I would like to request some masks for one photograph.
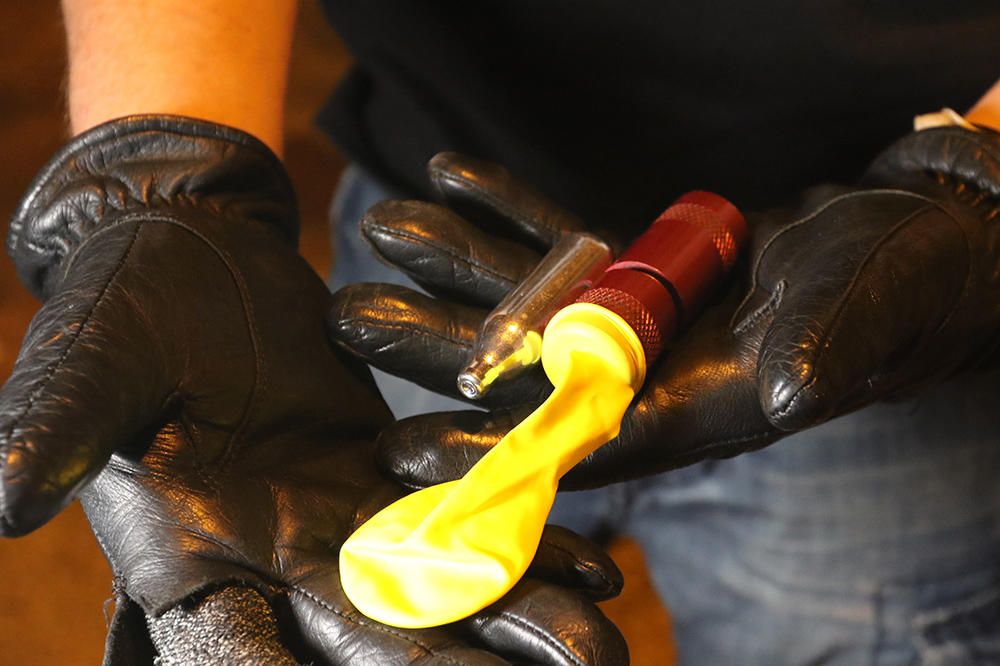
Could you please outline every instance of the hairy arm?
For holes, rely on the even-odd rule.
[[[297,0],[202,0],[180,3],[173,0],[63,0],[69,51],[69,109],[72,132],[79,133],[105,121],[132,114],[157,113],[187,115],[235,127],[255,135],[281,155],[282,143],[284,95]]]

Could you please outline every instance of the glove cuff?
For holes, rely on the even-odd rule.
[[[1000,206],[1000,133],[986,127],[972,130],[956,126],[946,126],[913,132],[895,142],[872,163],[862,180],[868,186],[911,187],[920,191],[932,187],[960,185],[970,198],[978,196],[976,204],[987,203],[991,212]]]
[[[7,240],[8,252],[15,263],[20,280],[37,297],[45,299],[56,268],[93,232],[124,214],[145,211],[166,212],[192,208],[210,211],[215,217],[245,221],[253,219],[274,229],[291,244],[298,244],[297,208],[293,188],[280,160],[265,144],[243,131],[209,122],[179,116],[145,115],[112,120],[81,134],[64,146],[38,174],[13,216]]]

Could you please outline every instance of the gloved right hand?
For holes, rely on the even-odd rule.
[[[550,664],[615,666],[628,660],[620,634],[588,599],[557,584],[527,579],[507,597],[461,625],[418,631],[390,628],[363,617],[347,600],[340,586],[338,548],[358,525],[404,492],[374,467],[373,440],[390,419],[366,369],[334,352],[323,331],[330,294],[295,249],[297,222],[293,192],[279,160],[261,143],[237,130],[190,119],[153,116],[118,120],[80,135],[58,154],[33,183],[11,224],[9,247],[23,281],[45,302],[29,329],[12,375],[0,393],[0,535],[22,535],[45,522],[79,493],[95,534],[114,571],[119,597],[109,656],[118,663],[147,663],[156,647],[165,663],[222,663],[248,653],[254,663],[409,664],[413,663],[500,664],[507,658]],[[606,597],[620,588],[620,575],[607,557],[578,537],[554,529],[535,561],[535,575]]]
[[[995,345],[1000,318],[1000,134],[953,127],[916,132],[895,143],[873,163],[859,187],[821,187],[807,193],[795,207],[750,218],[751,245],[743,279],[722,302],[704,313],[651,371],[645,387],[626,415],[619,436],[592,454],[564,478],[563,489],[595,486],[751,450],[856,408],[945,377],[980,362]],[[540,255],[562,233],[581,229],[582,223],[516,181],[501,167],[445,153],[430,161],[431,180],[447,207],[418,202],[386,202],[371,210],[361,226],[378,253],[439,298],[388,285],[352,285],[337,293],[330,317],[331,336],[343,346],[372,365],[460,399],[454,383],[486,311],[529,272]],[[534,407],[549,388],[544,376],[536,370],[488,393],[490,412],[455,412],[416,416],[389,426],[379,438],[383,465],[404,483],[418,488],[459,478]]]

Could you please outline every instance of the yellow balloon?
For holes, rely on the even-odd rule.
[[[415,492],[388,506],[360,527],[344,544],[339,555],[342,586],[349,599],[363,614],[385,624],[409,629],[436,626],[466,618],[504,596],[523,575],[534,556],[561,477],[594,450],[617,435],[623,415],[645,377],[645,357],[638,337],[620,316],[598,305],[578,303],[564,308],[551,319],[542,339],[542,364],[555,389],[546,401],[508,434],[461,479]]]

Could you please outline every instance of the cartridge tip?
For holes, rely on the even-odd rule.
[[[467,398],[473,400],[477,400],[482,396],[484,387],[480,379],[470,372],[464,372],[458,376],[457,385],[460,392]]]

